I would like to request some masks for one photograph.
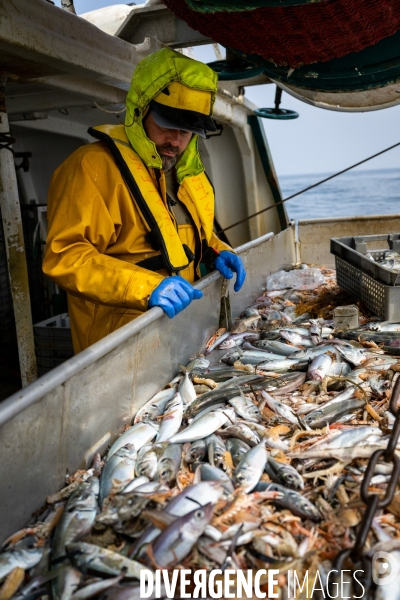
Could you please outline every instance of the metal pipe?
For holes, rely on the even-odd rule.
[[[0,77],[0,207],[2,216],[10,282],[13,302],[18,344],[19,357],[22,386],[26,386],[37,379],[37,370],[35,353],[27,268],[20,206],[18,194],[17,183],[12,147],[13,139],[10,134],[4,94],[6,79]]]
[[[151,324],[164,316],[163,310],[158,307],[154,307],[129,323],[113,332],[104,338],[44,375],[26,390],[14,394],[2,402],[0,408],[0,427],[8,422],[21,412],[42,399],[45,395],[54,391],[57,386],[61,386],[70,379],[99,360],[107,354],[117,350],[129,339],[148,328]],[[274,237],[274,233],[268,233],[235,249],[236,252],[245,256],[249,251],[262,245]],[[215,271],[193,284],[196,289],[204,290],[222,276]]]

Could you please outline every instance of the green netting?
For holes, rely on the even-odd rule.
[[[184,0],[193,11],[204,13],[225,12],[237,12],[248,11],[264,7],[278,7],[302,5],[310,3],[324,2],[327,0],[234,0],[230,1],[226,0]]]

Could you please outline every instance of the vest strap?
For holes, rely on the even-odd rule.
[[[157,271],[165,269],[165,265],[161,255],[156,255],[158,256],[151,257],[135,263],[137,266],[153,271]],[[188,259],[189,260],[189,264],[193,262],[195,258],[195,255],[186,244],[182,244],[183,248]]]
[[[157,270],[166,269],[171,273],[178,273],[189,265],[191,261],[179,266],[175,266],[170,262],[166,245],[157,222],[138,186],[128,166],[122,156],[115,141],[107,134],[92,127],[88,129],[88,133],[97,139],[106,143],[116,163],[120,170],[122,176],[136,203],[145,221],[150,229],[150,239],[155,250],[160,251],[160,258],[162,266],[152,270]],[[141,263],[153,259],[146,259]],[[140,267],[140,263],[137,263]]]

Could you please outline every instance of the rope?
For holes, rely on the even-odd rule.
[[[399,142],[381,151],[346,168],[300,191],[295,193],[288,197],[279,201],[274,204],[263,209],[243,219],[232,224],[227,227],[216,232],[218,234],[224,232],[257,216],[282,204],[293,198],[330,180],[362,164],[376,157],[381,155],[398,146],[400,146],[400,142]]]
[[[0,132],[0,150],[5,149],[9,150],[14,156],[14,151],[11,146],[16,142],[16,138],[12,137],[10,130],[9,132]]]

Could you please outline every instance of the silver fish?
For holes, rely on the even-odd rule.
[[[282,372],[292,369],[299,368],[301,365],[301,361],[297,359],[290,359],[292,358],[282,359],[282,356],[281,359],[264,362],[257,364],[259,370],[267,371]]]
[[[389,321],[384,321],[380,322],[371,322],[369,323],[365,326],[363,328],[371,331],[394,332],[400,332],[400,324],[398,323],[393,323]]]
[[[311,338],[313,342],[315,345],[321,340],[322,334],[322,328],[321,324],[318,320],[312,319],[310,319],[311,326],[310,328],[310,332]]]
[[[224,438],[229,437],[237,438],[252,446],[256,445],[260,442],[260,438],[258,434],[250,429],[246,424],[242,423],[238,423],[227,427],[218,432],[220,436]]]
[[[141,485],[149,483],[150,479],[146,476],[139,476],[141,477],[137,477],[125,486],[121,492],[119,492],[123,494],[131,492],[141,486]]]
[[[0,582],[13,570],[17,567],[27,570],[37,565],[40,561],[43,555],[44,547],[36,547],[36,540],[33,536],[29,536],[16,543],[14,547],[0,554]]]
[[[231,334],[239,333],[246,330],[250,327],[255,325],[261,318],[260,314],[257,315],[249,317],[247,317],[236,322],[235,324],[231,329]]]
[[[369,383],[372,391],[377,395],[381,397],[383,397],[384,396],[386,391],[391,388],[391,382],[387,380],[383,379],[382,379],[380,375],[376,375],[369,379]]]
[[[286,452],[289,450],[289,446],[288,442],[285,441],[267,434],[264,437],[265,442],[267,446],[273,449],[278,449],[284,451],[282,452]]]
[[[202,439],[192,442],[194,443],[189,443],[189,447],[186,449],[184,457],[185,461],[190,464],[196,461],[201,461],[204,457],[206,453],[207,449],[206,443],[204,439]]]
[[[154,542],[152,548],[155,561],[158,566],[162,568],[171,567],[180,563],[189,553],[198,539],[203,533],[206,526],[213,516],[214,505],[210,502],[204,506],[197,508],[191,512],[179,518],[162,532]]]
[[[119,575],[123,570],[125,573],[125,577],[133,577],[139,579],[141,569],[143,569],[143,565],[116,552],[101,547],[97,545],[84,542],[69,543],[66,550],[71,556],[74,563],[81,570],[89,569],[108,575]]]
[[[224,443],[220,437],[214,434],[205,439],[207,446],[209,463],[217,467],[222,468],[224,464],[225,453],[226,451],[226,447]]]
[[[65,509],[57,526],[55,532],[52,545],[52,559],[55,560],[65,556],[66,546],[78,540],[82,537],[89,533],[96,517],[98,507],[99,481],[96,477],[92,477],[88,481],[81,483],[69,498],[66,504]],[[67,600],[77,588],[81,578],[81,573],[74,568],[70,567],[52,581],[52,591],[54,598],[58,599]]]
[[[200,356],[195,358],[189,362],[186,366],[186,370],[190,372],[195,371],[199,369],[205,369],[209,367],[210,361],[205,358]]]
[[[351,369],[350,365],[346,362],[338,362],[334,361],[328,371],[327,375],[333,377],[333,376],[340,377],[347,377],[351,371]]]
[[[174,483],[180,467],[182,450],[180,444],[169,444],[162,455],[159,462],[157,470],[157,477],[160,482],[170,485]]]
[[[365,405],[365,399],[358,399],[354,397],[354,387],[352,385],[333,399],[322,405],[316,410],[311,412],[304,417],[303,420],[305,424],[313,428],[317,428],[322,427],[328,423],[331,423],[350,412],[354,412],[355,409],[359,409]]]
[[[188,406],[195,400],[197,396],[195,391],[194,386],[189,376],[189,371],[185,369],[184,377],[181,382],[179,386],[179,392],[182,399],[183,406],[186,408]]]
[[[220,336],[214,340],[214,341],[211,345],[206,348],[205,353],[207,355],[209,354],[226,339],[231,336],[231,332],[225,332]]]
[[[196,470],[195,475],[194,481],[197,483],[203,481],[218,482],[224,489],[228,494],[232,493],[234,491],[234,487],[232,482],[228,475],[223,471],[215,466],[205,463],[198,466]]]
[[[335,354],[337,360],[340,360],[341,356],[337,350],[335,346],[329,343],[324,344],[310,348],[308,348],[305,350],[301,350],[291,355],[291,358],[299,360],[302,359],[311,360],[315,358],[316,356],[330,352]]]
[[[103,506],[104,500],[113,492],[121,491],[135,476],[135,469],[137,457],[137,452],[134,444],[127,444],[115,452],[106,462],[101,473],[100,484],[100,490],[99,497],[100,505]]]
[[[247,420],[251,421],[260,422],[262,419],[261,414],[258,408],[254,403],[247,399],[243,393],[239,393],[241,394],[237,396],[228,400],[229,404],[233,406],[237,414]]]
[[[223,350],[235,347],[242,345],[245,340],[251,340],[255,341],[260,338],[260,334],[249,331],[245,331],[237,334],[233,334],[229,337],[223,341],[221,343],[218,347],[219,350]]]
[[[184,443],[190,441],[194,441],[199,439],[203,439],[216,431],[228,421],[233,421],[234,417],[234,411],[231,407],[224,410],[218,410],[212,411],[206,414],[200,419],[190,424],[187,428],[176,434],[169,439],[169,443]]]
[[[277,414],[281,416],[290,422],[294,424],[299,424],[298,418],[294,415],[292,411],[288,406],[281,402],[275,399],[269,394],[264,390],[259,391],[268,407],[272,410]]]
[[[284,356],[288,356],[296,352],[302,350],[298,347],[289,345],[282,342],[271,340],[260,340],[253,343],[255,347],[267,350],[273,353],[279,354]]]
[[[139,451],[137,455],[136,469],[135,470],[137,476],[147,476],[151,480],[153,479],[156,473],[157,469],[157,465],[158,459],[156,451],[153,445],[147,445],[142,447]]]
[[[143,483],[139,486],[134,489],[135,495],[137,496],[150,494],[151,495],[157,492],[166,491],[168,490],[168,487],[159,481],[148,481],[150,482]]]
[[[118,576],[104,580],[97,581],[93,583],[89,584],[82,588],[76,591],[72,596],[71,600],[87,600],[101,594],[108,589],[113,586],[118,584],[124,576],[123,574],[118,575]]]
[[[365,361],[367,357],[365,351],[365,350],[355,347],[350,344],[343,342],[337,345],[337,349],[342,356],[349,362],[355,366],[359,366]]]
[[[266,354],[264,351],[255,349],[253,350],[245,350],[240,353],[237,351],[232,351],[225,354],[220,360],[226,364],[232,365],[239,360],[244,364],[258,365],[260,363],[266,360]],[[268,353],[269,360],[281,360],[283,355]]]
[[[253,491],[271,491],[280,492],[281,496],[270,500],[272,503],[278,506],[289,509],[292,513],[303,518],[308,518],[314,521],[318,521],[321,520],[321,515],[318,510],[306,497],[295,491],[276,483],[264,482],[259,482]]]
[[[180,392],[178,392],[167,402],[158,434],[156,439],[156,443],[160,443],[168,440],[175,435],[181,426],[183,415],[183,401]]]
[[[66,545],[75,541],[89,533],[95,519],[98,508],[99,482],[98,478],[92,477],[88,481],[82,482],[69,498],[66,504],[65,509],[57,526],[55,532],[52,546],[53,558],[56,559],[64,555]]]
[[[194,418],[201,412],[207,408],[213,407],[218,404],[224,402],[238,394],[238,388],[239,378],[234,378],[234,380],[231,379],[220,384],[217,389],[212,390],[202,395],[198,398],[184,411],[184,419]],[[254,374],[250,377],[254,378]],[[242,381],[241,377],[240,381]]]
[[[327,354],[323,354],[315,357],[312,361],[308,369],[308,378],[312,380],[322,380],[326,376],[330,369],[332,365],[332,360]]]
[[[358,444],[372,436],[382,437],[382,432],[378,427],[370,426],[366,427],[357,427],[335,433],[333,436],[328,436],[328,439],[323,439],[318,441],[311,447],[312,449],[317,448],[321,449],[324,448],[340,448]]]
[[[299,472],[291,465],[277,461],[269,455],[264,469],[274,482],[279,483],[287,487],[294,489],[303,489],[305,484],[303,479]]]
[[[209,502],[216,504],[223,492],[221,485],[215,482],[208,482],[204,481],[196,484],[187,486],[180,494],[172,499],[165,508],[163,512],[178,517],[184,516],[199,506],[203,506]],[[150,526],[140,537],[135,544],[134,549],[135,557],[139,557],[143,555],[148,544],[152,542],[160,533],[160,529]]]
[[[143,421],[134,425],[125,431],[114,443],[111,447],[106,458],[108,459],[118,450],[127,444],[133,444],[137,451],[143,446],[152,441],[156,435],[159,428],[159,425],[153,422],[147,421]]]
[[[247,453],[250,449],[250,446],[248,444],[237,438],[228,438],[226,442],[226,446],[232,457],[233,463],[236,467],[243,455]]]
[[[172,387],[161,391],[151,398],[137,413],[134,420],[134,424],[138,423],[142,421],[151,421],[155,419],[159,416],[163,414],[167,401],[171,399],[174,395],[176,391],[176,387]]]
[[[282,338],[297,346],[312,347],[314,344],[311,338],[297,333],[292,330],[280,330],[279,332]]]
[[[256,485],[259,481],[264,470],[264,467],[267,460],[267,452],[263,441],[259,444],[258,444],[249,450],[241,459],[235,470],[234,478],[236,486],[241,488],[247,493],[253,490]]]

